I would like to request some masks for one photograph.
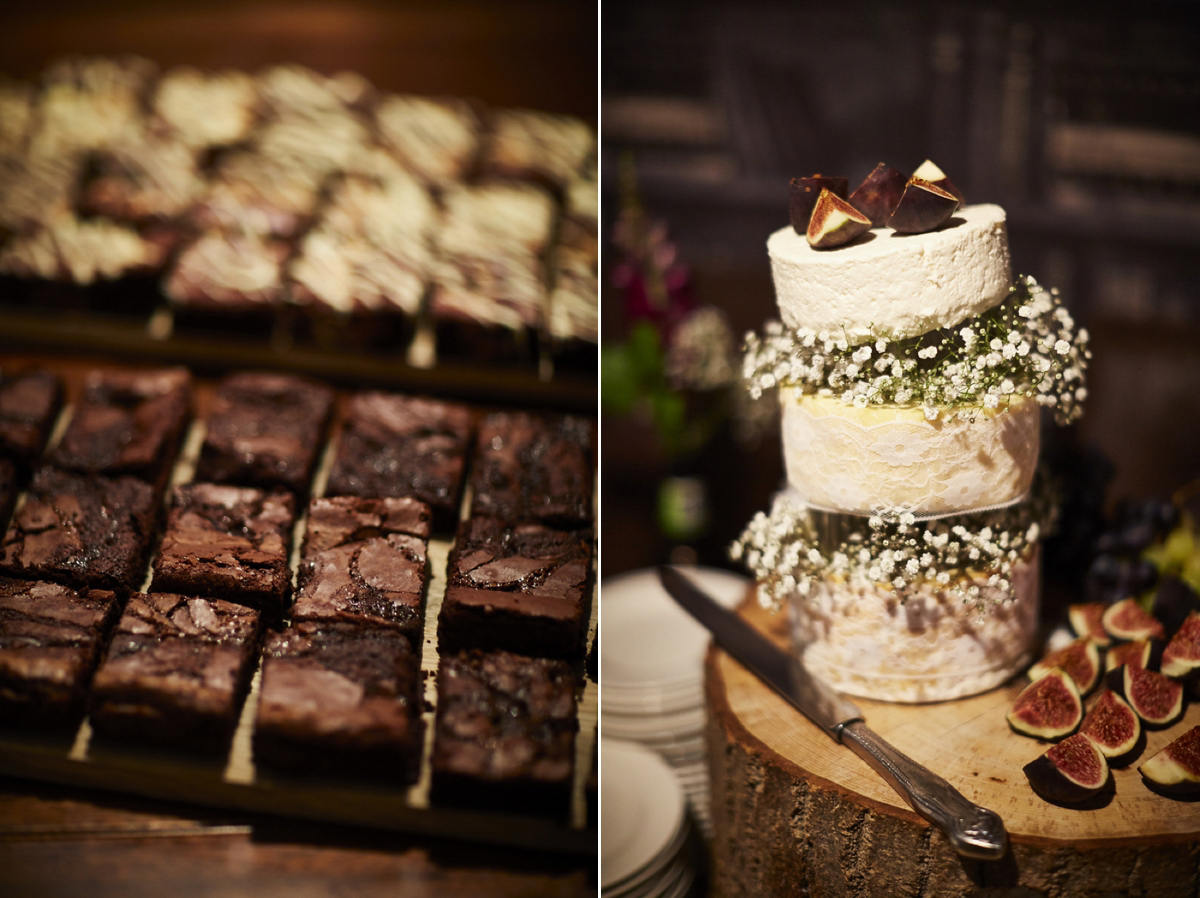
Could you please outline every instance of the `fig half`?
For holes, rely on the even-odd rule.
[[[924,179],[951,194],[962,204],[966,202],[964,194],[935,163],[927,159],[913,172],[913,177]]]
[[[827,188],[823,188],[819,195],[807,228],[806,240],[815,249],[827,249],[841,246],[852,241],[870,229],[871,225],[870,220],[849,203],[832,192]]]
[[[1013,730],[1025,735],[1048,740],[1059,739],[1075,731],[1082,718],[1082,703],[1079,691],[1072,677],[1060,668],[1052,668],[1022,690],[1005,716]]]
[[[1149,667],[1153,651],[1152,641],[1146,639],[1129,642],[1120,643],[1109,648],[1105,655],[1105,671],[1112,671],[1124,665],[1130,665],[1144,668]]]
[[[1184,620],[1163,651],[1160,670],[1166,676],[1177,678],[1184,678],[1200,670],[1200,612],[1193,611]]]
[[[1189,730],[1146,760],[1138,769],[1148,783],[1162,792],[1182,795],[1200,793],[1200,725]]]
[[[1077,636],[1090,636],[1100,647],[1106,647],[1112,643],[1112,639],[1104,628],[1102,622],[1102,615],[1107,606],[1104,602],[1088,602],[1090,603],[1073,604],[1068,607],[1068,620],[1073,630]]]
[[[1158,672],[1130,665],[1124,665],[1123,687],[1126,700],[1148,728],[1159,729],[1169,726],[1182,715],[1183,707],[1183,684]]]
[[[1078,638],[1062,648],[1052,651],[1030,667],[1029,676],[1031,680],[1037,679],[1057,667],[1067,672],[1074,681],[1081,695],[1087,695],[1095,686],[1100,678],[1100,661],[1098,648],[1090,638],[1085,636]]]
[[[848,179],[841,177],[825,176],[818,173],[811,176],[792,179],[789,183],[789,216],[791,225],[797,234],[806,235],[809,223],[818,198],[822,189],[827,189],[844,200],[847,196]]]
[[[950,193],[926,180],[914,177],[909,180],[899,201],[887,221],[887,226],[899,233],[909,234],[922,233],[934,230],[946,222],[958,207],[959,201]]]
[[[850,203],[872,221],[872,226],[883,226],[896,208],[904,192],[908,179],[900,171],[881,162],[875,168],[854,191],[848,198]]]
[[[1105,629],[1114,639],[1122,641],[1162,638],[1163,634],[1162,624],[1141,606],[1135,598],[1127,598],[1110,605],[1104,612],[1102,622]]]
[[[1134,758],[1140,746],[1142,731],[1139,717],[1117,693],[1105,688],[1085,716],[1079,730],[1096,744],[1111,766],[1122,767]]]
[[[1109,769],[1105,757],[1093,741],[1082,733],[1076,733],[1048,749],[1044,754],[1027,764],[1023,769],[1034,791],[1049,801],[1067,804],[1079,803],[1099,793],[1109,781]]]

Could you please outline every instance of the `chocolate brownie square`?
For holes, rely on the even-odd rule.
[[[282,610],[291,587],[291,572],[288,566],[290,539],[295,516],[295,499],[290,493],[207,483],[190,483],[175,487],[162,545],[153,566],[152,591],[217,597],[275,613]]]
[[[347,403],[343,430],[338,443],[325,494],[333,496],[346,495],[370,498],[413,497],[431,507],[433,529],[437,532],[451,532],[457,520],[465,475],[465,464],[474,432],[474,414],[468,407],[446,401],[378,392],[355,393]]]
[[[560,248],[552,261],[554,285],[549,296],[545,325],[550,353],[554,361],[555,371],[572,370],[595,375],[598,362],[598,260],[585,254]]]
[[[238,719],[241,703],[247,692],[258,645],[259,615],[255,610],[220,600],[176,595],[135,593],[131,596],[113,634],[109,649],[93,680],[89,704],[91,725],[97,737],[208,754],[227,751]]]
[[[47,456],[47,463],[62,469],[83,473],[135,476],[161,489],[167,481],[191,415],[192,378],[185,368],[171,368],[152,371],[92,371],[86,376],[82,394],[60,440]]]
[[[300,497],[307,495],[333,408],[335,395],[330,387],[303,377],[283,374],[244,372],[230,375],[221,381],[215,390],[195,473],[195,480],[265,488],[283,487]]]
[[[63,403],[63,389],[61,379],[50,371],[36,369],[17,372],[0,372],[0,453],[26,465],[35,461],[43,451]]]
[[[131,476],[109,477],[76,474],[44,466],[34,474],[25,500],[8,526],[0,556],[0,570],[17,577],[43,579],[124,592],[136,588],[143,578],[147,556],[157,520],[159,497],[152,486]]]
[[[490,119],[482,157],[482,169],[485,176],[507,177],[538,181],[550,187],[561,190],[573,179],[583,173],[596,154],[596,137],[592,128],[582,120],[571,116],[526,109],[502,109],[494,111]]]
[[[591,526],[593,519],[593,482],[592,459],[594,425],[589,419],[573,415],[543,415],[526,412],[495,412],[486,416],[480,424],[479,437],[471,481],[473,489],[471,514],[475,516],[493,516],[509,522],[536,521],[564,529]]]
[[[475,517],[461,523],[448,563],[447,586],[438,620],[439,647],[450,652],[473,648],[498,649],[531,655],[581,660],[586,633],[591,565],[591,531],[563,532],[535,524],[509,524],[493,518]]]
[[[257,766],[294,774],[378,780],[402,785],[417,779],[423,742],[420,700],[420,658],[403,635],[387,629],[373,630],[351,625],[301,622],[269,637],[264,650],[261,687],[254,731],[254,760]]]
[[[199,151],[238,144],[247,138],[256,121],[258,113],[258,96],[252,75],[236,71],[203,72],[189,66],[177,66],[164,73],[158,82],[152,101],[153,128]]]
[[[496,298],[488,293],[464,286],[435,283],[429,303],[429,317],[433,324],[438,358],[442,360],[468,362],[472,364],[509,365],[521,366],[532,365],[538,357],[538,332],[542,325],[546,297],[539,296],[517,301]],[[508,263],[498,258],[493,264],[500,268]]]
[[[291,250],[288,243],[247,233],[224,233],[208,232],[184,249],[167,275],[164,291],[172,308],[175,328],[185,333],[218,333],[243,339],[264,340],[271,336],[283,298],[282,267]]]
[[[298,237],[314,219],[325,173],[295,164],[288,160],[250,151],[239,151],[223,157],[204,191],[188,213],[187,222],[197,231],[273,238],[286,242]]]
[[[440,186],[462,181],[472,173],[478,156],[481,126],[478,114],[470,103],[460,99],[391,94],[377,102],[374,112],[380,141],[400,158],[406,166],[431,185]]]
[[[428,573],[427,544],[430,532],[430,510],[423,502],[409,498],[364,499],[355,497],[318,498],[310,502],[298,576],[298,594],[290,613],[292,620],[361,623],[370,626],[393,628],[405,634],[416,650],[421,644]]]
[[[57,583],[0,578],[0,723],[7,727],[70,730],[80,724],[84,711],[87,686],[100,655],[103,641],[120,608],[116,596],[111,590],[78,590]]]
[[[500,652],[472,651],[441,656],[437,681],[437,706],[433,747],[431,801],[438,805],[468,806],[511,813],[565,817],[570,805],[578,724],[575,695],[579,679],[567,662]]]

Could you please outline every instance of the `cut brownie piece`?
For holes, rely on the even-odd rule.
[[[248,686],[257,652],[259,612],[231,602],[175,594],[132,594],[116,628],[107,655],[94,676],[90,700],[90,723],[98,737],[205,753],[223,752],[228,748]]]
[[[156,592],[217,597],[275,613],[281,611],[291,588],[291,573],[287,562],[296,504],[291,493],[205,483],[189,483],[175,488],[161,549],[155,561],[152,588]]]
[[[307,495],[333,407],[335,393],[330,387],[302,377],[282,374],[244,372],[227,376],[216,388],[195,473],[195,480],[265,488],[284,487],[300,497]]]
[[[547,657],[581,659],[586,633],[591,556],[591,533],[556,531],[538,524],[507,524],[495,518],[472,518],[461,524],[448,562],[447,587],[438,620],[439,647],[452,652],[470,648],[497,649]]]
[[[362,499],[352,496],[315,499],[310,503],[298,577],[299,592],[290,614],[292,620],[355,622],[397,629],[408,637],[414,649],[420,649],[428,575],[427,543],[430,532],[430,511],[426,504],[411,498]]]
[[[298,236],[311,222],[316,212],[324,173],[252,151],[230,153],[222,159],[208,186],[188,214],[188,222],[199,231],[220,231],[230,235],[240,234],[289,240]]]
[[[593,519],[593,485],[592,462],[593,424],[589,419],[572,415],[541,415],[525,412],[496,412],[487,415],[480,424],[478,446],[471,480],[473,489],[471,515],[496,517],[510,522],[537,521],[565,529],[591,526]]]
[[[577,676],[566,662],[498,652],[471,652],[441,656],[437,684],[437,705],[432,761],[432,801],[436,804],[478,807],[509,813],[565,816],[569,810],[578,722],[575,698]]]
[[[172,368],[152,371],[91,371],[86,377],[82,393],[61,439],[47,456],[47,462],[62,469],[85,473],[136,476],[161,489],[168,479],[190,417],[192,381],[187,369]]]
[[[0,372],[0,453],[26,465],[30,464],[38,458],[44,448],[63,403],[62,383],[58,376],[50,371],[36,369],[16,373]]]
[[[153,98],[154,128],[197,150],[233,145],[242,142],[249,134],[257,118],[258,99],[253,77],[246,73],[233,71],[205,72],[186,66],[179,66],[168,71],[160,78]]]
[[[584,171],[596,154],[596,138],[593,129],[580,118],[528,109],[502,109],[494,112],[490,120],[482,161],[484,175],[536,180],[560,190]]]
[[[575,370],[595,376],[598,356],[598,257],[560,247],[552,262],[554,285],[549,297],[545,325],[550,350],[556,370]]]
[[[413,782],[418,775],[423,741],[420,702],[420,659],[404,636],[394,631],[364,629],[358,626],[301,622],[269,637],[264,650],[263,672],[254,733],[255,764],[299,775],[314,774],[343,778],[365,778],[403,784]]]
[[[326,490],[326,495],[347,495],[371,498],[412,497],[430,505],[434,531],[451,532],[457,520],[465,473],[464,466],[473,439],[474,415],[467,406],[437,400],[377,392],[367,392],[353,395],[348,403],[344,424]]]
[[[128,475],[114,478],[71,473],[44,466],[35,473],[24,502],[8,527],[0,556],[0,569],[15,576],[56,581],[126,592],[137,587],[142,579],[160,504],[153,486]]]
[[[290,251],[286,242],[245,234],[207,233],[183,251],[167,277],[164,289],[173,310],[175,326],[185,331],[218,331],[243,338],[264,339],[270,336],[283,295],[282,266]]]
[[[464,180],[473,170],[479,146],[480,122],[474,108],[465,100],[434,98],[410,95],[388,95],[376,105],[375,116],[381,142],[394,151],[409,168],[432,185],[440,186]]]
[[[0,578],[0,721],[3,725],[51,730],[71,730],[79,724],[83,716],[87,686],[97,662],[106,633],[119,611],[117,596],[109,590],[77,590],[57,583]]]

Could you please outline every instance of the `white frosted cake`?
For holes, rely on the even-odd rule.
[[[1038,543],[1047,513],[1036,483],[1042,409],[1051,409],[1064,424],[1078,416],[1085,395],[1086,332],[1078,331],[1056,294],[1025,278],[1012,281],[1004,211],[996,205],[958,206],[926,231],[909,233],[864,223],[839,246],[814,239],[816,212],[806,234],[790,226],[770,235],[768,247],[781,320],[747,337],[746,373],[752,395],[778,394],[787,485],[767,511],[757,515],[733,549],[758,577],[760,598],[790,614],[796,649],[813,671],[847,694],[906,702],[950,699],[986,690],[1009,678],[1027,663],[1038,628]],[[854,194],[844,216],[855,219]]]

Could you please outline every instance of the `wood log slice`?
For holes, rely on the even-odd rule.
[[[1021,768],[1050,745],[1015,733],[1007,726],[1004,713],[1027,680],[1024,676],[984,694],[956,701],[911,705],[856,700],[870,726],[900,750],[938,773],[973,801],[1002,815],[1011,839],[1007,857],[995,862],[965,861],[952,850],[943,833],[915,813],[866,763],[810,722],[752,674],[720,650],[710,647],[706,660],[707,739],[712,782],[714,894],[722,896],[882,896],[1140,896],[1166,898],[1200,895],[1200,801],[1177,800],[1149,791],[1135,767],[1200,720],[1200,704],[1189,707],[1182,721],[1165,730],[1149,733],[1143,753],[1125,769],[1114,769],[1112,793],[1079,808],[1049,804],[1033,792]],[[747,605],[742,613],[782,644],[786,638],[784,618]]]

